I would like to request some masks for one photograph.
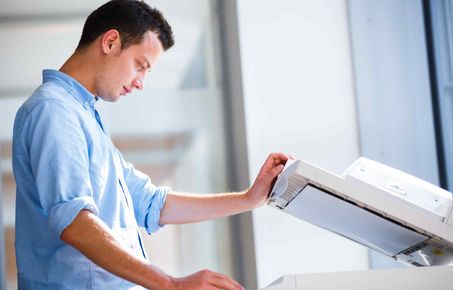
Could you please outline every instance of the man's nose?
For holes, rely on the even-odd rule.
[[[144,88],[143,81],[139,79],[135,79],[132,84],[133,87],[139,90],[142,90]]]

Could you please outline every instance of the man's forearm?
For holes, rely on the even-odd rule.
[[[237,214],[249,210],[253,207],[245,192],[244,192],[209,194],[197,194],[185,193],[169,192],[162,210],[159,222],[162,224],[181,224],[201,221]]]
[[[282,171],[286,162],[290,157],[288,155],[280,153],[274,153],[269,155],[259,172],[253,184],[247,191],[235,193],[203,194],[168,193],[167,198],[161,212],[159,224],[178,224],[202,221],[231,215],[247,211],[263,205],[266,201],[276,178]]]
[[[126,249],[115,239],[110,230],[100,219],[88,210],[82,210],[73,222],[65,229],[61,235],[61,239],[75,248],[96,264],[110,272],[118,276],[147,288],[158,289],[172,289],[172,278],[153,266],[148,261],[139,258],[135,256]]]

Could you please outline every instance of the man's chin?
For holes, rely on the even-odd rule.
[[[123,95],[119,95],[117,96],[99,96],[99,99],[100,97],[103,101],[110,102],[117,102],[122,96]]]

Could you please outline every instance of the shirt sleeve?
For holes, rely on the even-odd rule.
[[[160,214],[165,202],[167,194],[170,190],[170,188],[165,186],[155,186],[147,175],[136,169],[134,167],[131,163],[125,161],[121,153],[117,150],[121,164],[123,168],[124,178],[130,192],[134,207],[134,211],[138,225],[145,228],[148,233],[151,234],[157,231],[165,225],[159,224]]]
[[[81,124],[82,118],[70,104],[66,104],[62,101],[50,99],[45,101],[33,108],[27,117],[26,122],[28,127],[26,139],[29,147],[30,163],[36,184],[39,202],[43,212],[47,215],[49,229],[59,237],[64,229],[71,223],[82,209],[87,209],[97,215],[98,210],[93,199],[89,170],[88,145]]]

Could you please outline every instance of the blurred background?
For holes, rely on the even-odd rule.
[[[408,172],[451,191],[453,186],[453,0],[284,0],[280,1],[192,0],[146,0],[148,4],[161,10],[173,28],[177,45],[165,53],[146,80],[144,90],[123,98],[117,103],[98,103],[98,109],[115,143],[127,160],[149,175],[155,184],[171,186],[174,190],[207,193],[245,189],[250,185],[268,154],[275,151],[288,153],[339,174],[351,163],[362,155]],[[261,288],[285,274],[402,267],[391,260],[345,239],[265,206],[250,213],[196,224],[166,227],[152,236],[144,234],[150,261],[171,275],[182,276],[206,268],[232,275],[249,289]],[[47,68],[58,69],[76,48],[86,16],[105,1],[32,0],[0,1],[0,279],[0,289],[17,289],[14,249],[15,188],[11,162],[12,126],[17,109],[42,81],[41,70]]]

